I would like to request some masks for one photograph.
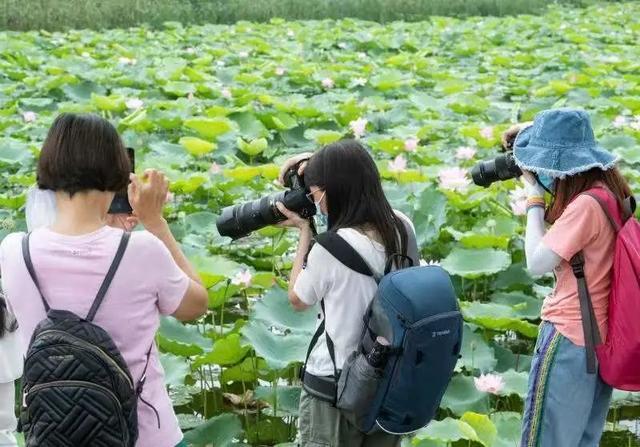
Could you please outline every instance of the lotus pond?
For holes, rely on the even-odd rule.
[[[3,234],[25,228],[23,209],[26,189],[35,182],[34,167],[40,145],[54,116],[62,111],[95,112],[113,120],[129,145],[137,149],[137,168],[155,167],[164,170],[173,181],[167,215],[173,229],[210,290],[210,313],[199,322],[183,325],[172,319],[163,320],[158,338],[171,395],[188,441],[194,445],[281,445],[294,442],[300,388],[296,377],[316,320],[316,312],[298,314],[289,309],[284,288],[296,238],[280,229],[267,228],[235,244],[217,234],[214,221],[222,207],[273,192],[279,164],[286,157],[348,136],[360,138],[373,150],[393,205],[414,219],[424,260],[440,262],[452,274],[466,321],[463,354],[436,422],[405,441],[406,445],[512,447],[519,441],[520,416],[542,299],[552,285],[552,278],[532,279],[523,268],[523,195],[515,182],[504,182],[485,190],[471,185],[467,170],[478,160],[497,154],[501,131],[517,120],[530,120],[538,110],[561,106],[579,106],[590,110],[601,143],[622,156],[622,169],[640,192],[640,45],[640,4],[626,3],[583,9],[552,9],[541,17],[440,19],[410,24],[398,22],[382,25],[354,20],[303,22],[239,23],[233,26],[184,26],[169,22],[160,30],[144,28],[104,31],[0,33],[0,211]],[[616,392],[603,445],[638,446],[639,397]],[[474,377],[489,372],[501,375],[505,385],[498,395],[483,393],[474,386]]]

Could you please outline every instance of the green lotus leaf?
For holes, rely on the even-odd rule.
[[[455,248],[442,262],[442,267],[451,274],[473,279],[484,276],[492,275],[507,269],[511,263],[511,257],[509,253],[502,251],[490,249],[471,249]]]
[[[208,420],[201,425],[185,433],[184,440],[190,445],[199,446],[203,447],[213,445],[217,447],[226,447],[232,445],[234,440],[242,434],[243,430],[240,417],[234,414],[223,414]]]
[[[214,139],[233,130],[234,128],[233,122],[223,117],[206,118],[204,117],[187,118],[184,122],[184,126],[197,132],[201,136],[209,140]]]
[[[189,153],[195,156],[200,156],[205,155],[211,152],[216,148],[216,144],[208,141],[203,140],[199,138],[193,137],[183,137],[179,139],[179,144],[183,146]]]

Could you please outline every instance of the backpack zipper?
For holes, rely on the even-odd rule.
[[[67,387],[72,386],[92,388],[108,395],[116,406],[119,411],[118,414],[118,419],[121,431],[126,437],[128,430],[122,416],[122,405],[115,394],[107,388],[100,385],[89,382],[71,380],[69,381],[55,381],[32,386],[25,394],[24,399],[25,405],[30,394],[44,389],[59,386]]]
[[[61,330],[49,329],[51,330],[46,330],[40,333],[38,336],[42,336],[46,334],[56,333],[70,338],[74,340],[84,347],[98,356],[101,360],[105,361],[117,369],[117,370],[122,376],[126,378],[127,382],[132,389],[134,390],[133,381],[129,374],[121,368],[119,364],[108,355],[100,348],[96,347],[82,339],[66,332]]]

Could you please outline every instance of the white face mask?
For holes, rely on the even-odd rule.
[[[325,196],[326,192],[323,193],[319,201],[315,202],[314,203],[316,207],[316,213],[315,217],[316,227],[317,230],[326,229],[328,225],[328,215],[322,211],[321,203]]]

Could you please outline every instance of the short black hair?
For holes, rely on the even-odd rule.
[[[125,147],[115,127],[105,119],[96,115],[64,113],[57,117],[51,127],[42,148],[38,164],[37,175],[38,186],[42,189],[66,192],[72,196],[77,193],[92,190],[117,192],[127,187],[131,165]]]

